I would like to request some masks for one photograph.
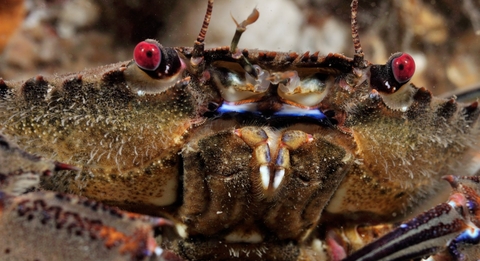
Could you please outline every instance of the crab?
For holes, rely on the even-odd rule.
[[[259,18],[256,8],[246,20],[238,22],[231,46],[205,49],[204,43],[213,7],[213,0],[209,0],[203,25],[193,47],[165,47],[151,38],[139,43],[133,52],[134,59],[70,74],[50,77],[37,76],[25,81],[0,81],[0,253],[2,259],[89,260],[336,260],[406,260],[428,256],[432,260],[477,260],[480,256],[479,211],[480,179],[471,171],[479,137],[478,103],[462,104],[453,99],[435,98],[427,89],[408,83],[416,70],[413,57],[405,53],[394,53],[384,65],[372,64],[365,59],[357,29],[357,0],[352,1],[351,24],[355,55],[351,58],[338,54],[279,52],[239,49],[238,42],[246,28]],[[447,200],[421,214],[417,209],[430,199],[448,193],[448,182],[453,189]]]

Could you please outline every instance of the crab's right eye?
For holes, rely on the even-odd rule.
[[[393,56],[390,60],[391,68],[393,75],[395,79],[398,83],[403,84],[409,81],[412,77],[415,71],[415,63],[413,59],[409,54],[405,53],[400,53],[394,57]]]
[[[161,61],[161,50],[159,46],[156,42],[143,41],[136,45],[134,52],[134,60],[138,67],[148,71],[152,71],[156,70],[159,66]]]
[[[186,67],[186,66],[178,52],[175,48],[168,47],[164,47],[154,39],[148,39],[139,43],[138,43],[133,52],[134,61],[127,64],[124,76],[128,84],[128,88],[140,95],[147,94],[154,94],[163,92],[169,88],[173,87],[184,75],[183,73]]]

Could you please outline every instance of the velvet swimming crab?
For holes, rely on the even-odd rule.
[[[238,25],[230,47],[204,49],[204,42],[213,6],[210,0],[200,33],[193,47],[164,47],[154,40],[144,40],[134,50],[134,59],[76,73],[51,77],[40,76],[17,82],[0,81],[0,255],[3,260],[156,260],[407,260],[430,256],[430,260],[476,260],[480,257],[479,210],[480,180],[470,168],[477,147],[479,110],[477,102],[463,105],[454,99],[437,99],[426,89],[409,83],[415,69],[413,58],[405,53],[394,53],[384,65],[372,64],[365,60],[357,30],[357,0],[352,1],[352,34],[355,52],[354,59],[339,54],[291,53],[238,49],[238,43],[247,26],[255,22],[260,14],[256,10]],[[409,214],[428,199],[445,192],[448,182],[453,189],[448,200],[410,219]]]

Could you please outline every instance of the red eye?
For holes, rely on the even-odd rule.
[[[391,65],[394,77],[398,83],[402,84],[410,80],[413,75],[415,71],[415,64],[414,59],[408,54],[404,53],[392,60]]]
[[[160,49],[159,44],[147,41],[143,41],[138,44],[137,45],[134,50],[134,60],[137,65],[141,68],[145,70],[153,71],[157,69],[160,64],[161,60],[161,53]]]

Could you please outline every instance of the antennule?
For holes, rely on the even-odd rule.
[[[231,17],[236,25],[236,31],[232,40],[230,50],[233,53],[235,53],[237,48],[238,43],[242,34],[246,31],[246,27],[256,22],[259,17],[259,12],[255,7],[252,12],[247,19],[246,19],[240,23],[239,24],[231,14]]]

